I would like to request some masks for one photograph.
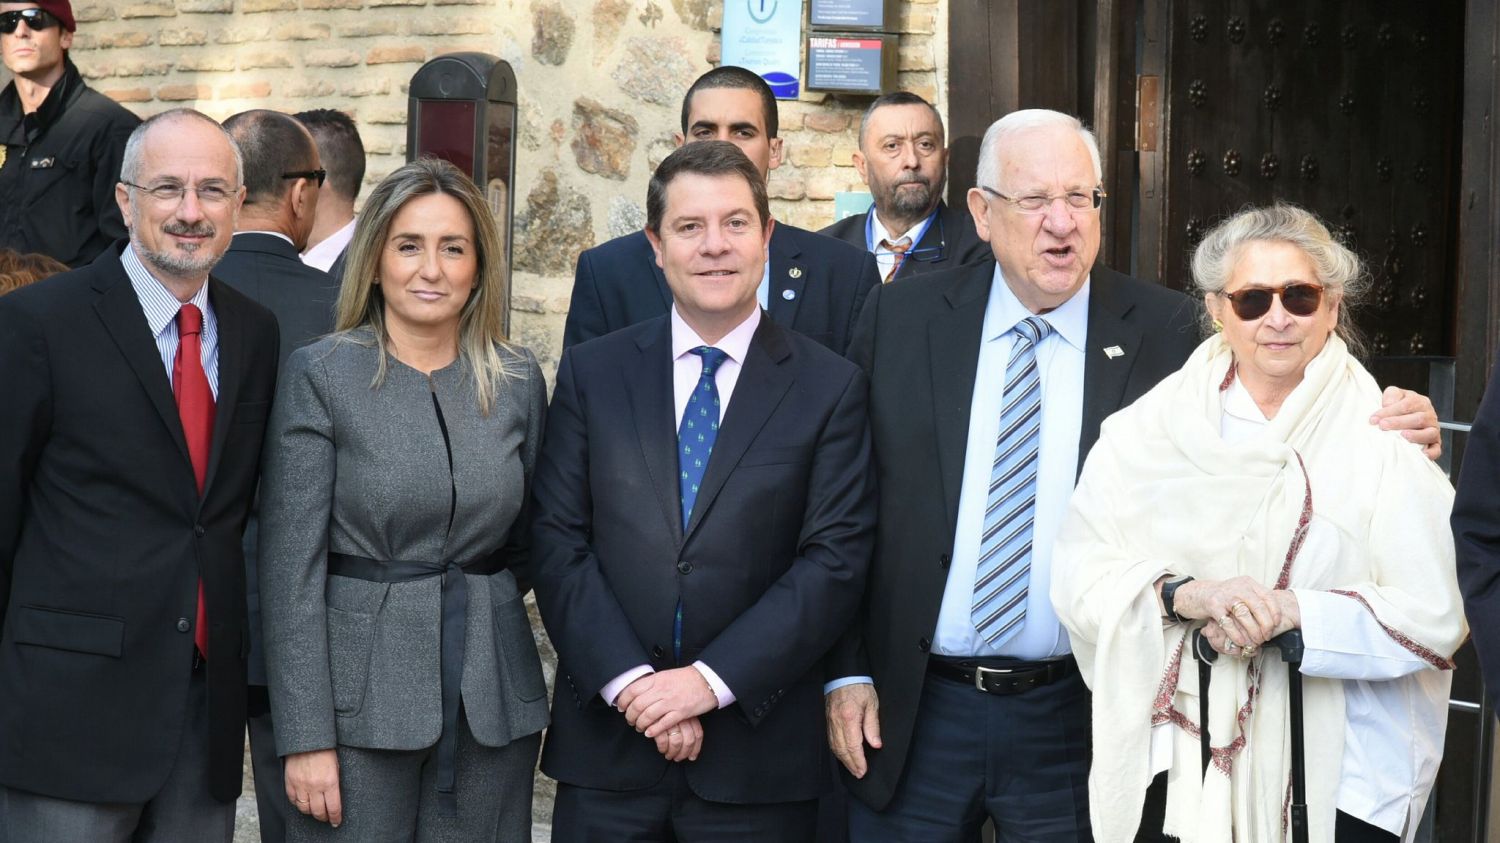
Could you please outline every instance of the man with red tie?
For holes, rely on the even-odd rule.
[[[130,239],[112,246],[95,263],[0,299],[0,603],[0,815],[0,841],[230,841],[241,780],[248,638],[241,536],[257,477],[263,430],[274,387],[279,334],[272,314],[208,274],[228,246],[244,194],[238,149],[219,124],[185,108],[160,114],[138,127],[128,141],[116,196]]]

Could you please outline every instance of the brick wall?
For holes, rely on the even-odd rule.
[[[317,107],[343,108],[357,117],[370,157],[368,181],[373,184],[404,161],[407,82],[423,61],[446,52],[476,50],[497,55],[513,64],[522,100],[516,195],[516,255],[513,329],[518,340],[535,348],[549,372],[556,357],[577,251],[642,225],[648,172],[671,150],[682,90],[718,59],[721,0],[147,0],[121,3],[77,2],[74,7],[79,24],[72,56],[91,84],[144,116],[175,106],[193,106],[219,119],[252,106],[294,111]],[[813,230],[831,222],[834,193],[862,187],[851,163],[860,112],[869,99],[808,95],[780,106],[786,161],[770,178],[776,217]],[[905,0],[900,15],[900,84],[946,107],[946,0]]]

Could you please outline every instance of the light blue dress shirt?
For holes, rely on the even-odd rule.
[[[1033,314],[1014,296],[997,263],[983,324],[952,558],[932,648],[935,653],[953,656],[1005,656],[1033,660],[1057,657],[1070,652],[1069,640],[1050,602],[1051,551],[1075,485],[1083,403],[1085,351],[1090,285],[1088,281],[1065,304],[1041,316],[1055,329],[1035,350],[1042,393],[1042,417],[1031,569],[1026,615],[1021,630],[995,649],[975,630],[971,617],[972,596],[989,481],[999,429],[1005,373],[1017,337],[1012,331],[1015,325]]]

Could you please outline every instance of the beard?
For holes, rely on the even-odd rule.
[[[935,196],[941,191],[942,185],[934,186],[923,176],[913,172],[888,184],[882,185],[875,191],[877,207],[897,219],[914,221],[924,216],[935,203]],[[921,188],[901,189],[906,185],[917,185]]]
[[[194,243],[183,243],[175,250],[157,250],[146,246],[138,236],[142,223],[139,214],[133,211],[130,238],[133,247],[144,263],[162,274],[175,277],[194,278],[206,276],[222,257],[227,245],[217,249],[206,244]],[[175,235],[213,237],[218,229],[205,220],[192,225],[171,220],[160,228],[163,233]]]

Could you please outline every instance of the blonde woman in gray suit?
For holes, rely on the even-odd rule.
[[[503,247],[482,195],[466,176],[444,161],[421,160],[400,168],[373,190],[353,236],[332,335],[293,354],[282,378],[268,436],[262,495],[263,549],[260,583],[277,751],[284,759],[286,796],[302,814],[287,835],[294,840],[423,841],[529,840],[532,772],[546,715],[545,685],[524,604],[529,488],[545,410],[545,384],[533,354],[506,341],[502,329]]]

